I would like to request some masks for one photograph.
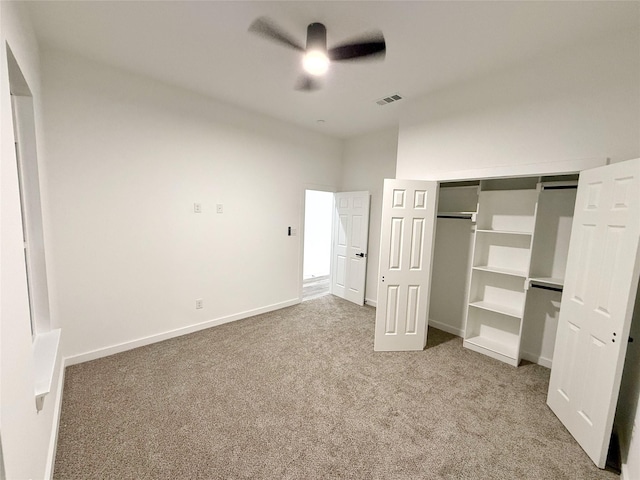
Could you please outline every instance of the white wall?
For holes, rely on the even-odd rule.
[[[377,281],[378,277],[380,228],[381,221],[383,182],[384,178],[395,178],[395,174],[398,132],[396,128],[361,135],[347,140],[344,148],[342,182],[341,191],[369,191],[371,195],[368,257],[367,266],[365,299],[367,303],[375,306],[377,301]]]
[[[0,429],[2,433],[2,452],[7,478],[45,478],[51,473],[54,451],[54,438],[57,431],[57,416],[59,412],[60,374],[60,361],[55,365],[53,389],[45,399],[44,408],[37,414],[34,395],[34,365],[25,269],[19,194],[5,44],[9,45],[33,94],[38,155],[41,178],[45,249],[49,248],[48,233],[47,186],[42,177],[45,168],[46,152],[43,146],[39,60],[38,48],[29,22],[23,12],[21,4],[2,1],[0,5],[0,94],[1,116],[0,213],[0,331]],[[51,319],[55,326],[55,316]]]
[[[442,90],[407,104],[399,129],[397,178],[438,179],[450,172],[502,166],[516,166],[590,158],[610,158],[615,161],[640,157],[640,33],[637,29],[600,41],[533,59],[527,59],[511,69]]]
[[[63,351],[74,363],[198,328],[198,324],[210,325],[298,302],[302,235],[287,236],[287,227],[301,229],[303,185],[310,183],[338,187],[341,165],[342,142],[141,77],[60,52],[44,52],[45,123],[47,138],[53,233],[60,320],[65,333]],[[195,310],[195,299],[203,299],[204,309]],[[194,213],[194,203],[202,204],[202,213]],[[223,214],[216,213],[216,204],[223,204]]]
[[[303,279],[330,275],[331,263],[332,226],[333,210],[333,192],[329,192],[313,190],[306,190],[305,195],[304,253]]]
[[[526,293],[526,301],[520,349],[521,358],[552,368],[552,364],[562,293],[531,287]]]
[[[432,270],[432,276],[429,311],[428,313],[429,325],[456,335],[463,336],[464,320],[467,302],[467,278],[470,266],[473,237],[473,225],[470,219],[454,219],[438,218],[436,222],[436,230]]]

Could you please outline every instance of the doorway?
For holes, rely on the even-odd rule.
[[[305,193],[304,247],[303,270],[303,288],[302,301],[320,297],[330,293],[331,254],[333,203],[335,195],[331,192],[307,189]]]

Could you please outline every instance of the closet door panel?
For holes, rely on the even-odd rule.
[[[548,404],[594,462],[602,469],[605,464],[625,356],[640,268],[638,249],[640,237],[640,159],[581,172],[579,183],[567,264],[566,279],[561,307],[548,396]]]
[[[374,348],[377,351],[421,350],[426,345],[432,258],[433,253],[438,187],[437,182],[398,180],[386,179],[384,185],[381,230],[380,268],[379,276]]]

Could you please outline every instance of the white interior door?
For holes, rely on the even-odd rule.
[[[598,467],[604,468],[615,412],[637,287],[640,264],[638,250],[640,235],[640,158],[581,172],[578,189],[566,271],[566,279],[561,306],[547,402],[550,407]]]
[[[422,350],[426,344],[432,259],[435,233],[435,223],[438,193],[438,182],[385,179],[384,184],[381,230],[381,239],[374,350],[382,351]]]
[[[331,293],[359,305],[364,305],[366,276],[370,199],[370,192],[341,192],[335,194],[335,198],[331,279]]]

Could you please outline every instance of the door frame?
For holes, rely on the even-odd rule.
[[[329,285],[329,293],[334,295],[333,286],[333,276],[335,272],[335,261],[334,256],[336,228],[335,218],[336,210],[335,195],[339,193],[354,193],[351,191],[342,191],[335,187],[331,186],[312,184],[304,184],[301,195],[299,228],[298,285],[298,303],[302,303],[303,295],[304,269],[304,236],[306,220],[306,191],[311,190],[332,193],[333,195],[331,233]],[[358,191],[359,193],[367,193],[369,205],[367,209],[368,213],[367,220],[367,238],[369,237],[371,206],[371,191]],[[366,293],[366,283],[367,285],[366,272],[369,260],[368,249],[368,240],[367,243],[367,253],[365,257],[365,273],[363,291],[364,300],[362,305],[367,304]],[[297,235],[294,232],[292,236]]]
[[[301,209],[300,207],[299,230],[299,236],[298,285],[298,303],[302,302],[303,294],[304,264],[304,238],[306,215],[306,191],[311,190],[327,192],[334,194],[338,191],[337,187],[327,185],[313,184],[304,184],[302,189],[300,201]],[[331,252],[330,277],[333,272],[333,244],[331,247]],[[333,240],[334,230],[333,221],[332,223],[331,230],[331,237]],[[330,286],[330,294],[331,292],[331,284]]]

